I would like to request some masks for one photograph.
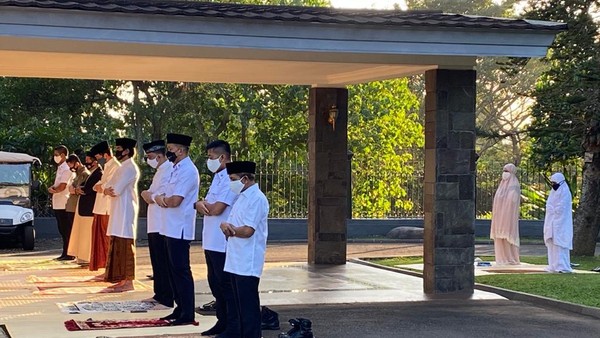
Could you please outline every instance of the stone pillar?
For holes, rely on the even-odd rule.
[[[439,69],[426,72],[425,160],[424,202],[424,292],[430,294],[453,293],[472,294],[474,287],[474,232],[475,210],[475,113],[476,91],[476,72],[472,70],[451,70]]]
[[[311,88],[309,94],[309,138],[308,147],[309,151],[308,222],[308,261],[312,264],[346,264],[347,227],[347,198],[349,182],[347,132],[348,90],[343,88]]]

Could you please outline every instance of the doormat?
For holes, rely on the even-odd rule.
[[[106,286],[87,286],[91,283],[85,283],[84,285],[70,286],[51,285],[35,284],[39,291],[34,291],[33,294],[40,295],[74,294],[84,294],[107,293],[117,293],[137,291],[150,291],[153,289],[151,287],[145,284],[138,281],[133,281],[134,289],[132,290],[124,290],[109,288]]]
[[[105,330],[112,329],[133,328],[156,327],[170,326],[170,321],[158,319],[139,319],[117,320],[94,320],[90,318],[84,321],[76,320],[72,319],[64,322],[65,328],[69,331],[92,330]],[[199,322],[194,322],[193,325],[198,326]]]
[[[0,338],[11,338],[11,336],[6,327],[4,324],[0,324]]]
[[[133,301],[112,301],[96,302],[82,301],[80,302],[75,302],[57,303],[57,305],[62,312],[72,314],[87,313],[110,312],[125,312],[138,313],[159,310],[171,309],[157,302]]]

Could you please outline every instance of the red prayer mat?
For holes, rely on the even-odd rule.
[[[74,320],[72,319],[64,322],[65,326],[68,331],[93,330],[105,330],[112,329],[133,328],[156,327],[170,326],[170,321],[158,319],[142,319],[120,320],[94,320],[90,318],[84,321]],[[193,325],[198,326],[199,322],[194,322]]]

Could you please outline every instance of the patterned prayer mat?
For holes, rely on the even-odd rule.
[[[155,302],[133,301],[112,301],[96,302],[83,301],[79,302],[56,303],[61,312],[72,314],[83,313],[114,312],[130,312],[134,313],[139,312],[144,312],[158,310],[166,310],[170,308]]]
[[[94,320],[90,318],[84,321],[76,320],[71,319],[63,323],[68,331],[91,330],[106,330],[110,329],[133,328],[156,327],[170,326],[170,321],[158,319],[139,319],[117,320]],[[193,325],[198,326],[199,322],[194,322]]]
[[[11,338],[11,336],[6,327],[4,324],[0,324],[0,338]]]

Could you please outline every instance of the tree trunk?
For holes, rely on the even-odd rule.
[[[596,239],[599,233],[600,227],[598,212],[600,208],[600,152],[594,153],[592,162],[585,163],[583,171],[581,199],[580,197],[579,205],[575,214],[574,225],[573,254],[580,256],[595,256]]]

